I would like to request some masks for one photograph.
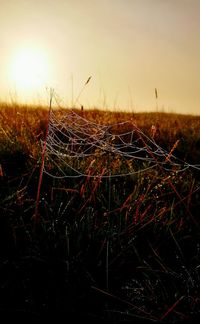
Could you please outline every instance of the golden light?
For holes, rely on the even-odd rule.
[[[16,54],[12,60],[11,69],[11,78],[14,83],[16,90],[26,94],[30,92],[35,92],[39,91],[43,87],[45,87],[48,80],[48,76],[49,72],[48,63],[47,59],[42,51],[30,49],[24,49]]]

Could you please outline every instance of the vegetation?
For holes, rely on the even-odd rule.
[[[200,116],[159,113],[139,113],[135,114],[94,110],[75,111],[89,120],[102,124],[111,124],[131,119],[148,136],[153,137],[158,144],[184,161],[199,166],[178,172],[174,170],[168,174],[163,168],[144,171],[135,175],[116,178],[98,178],[88,177],[57,179],[42,173],[41,189],[38,196],[38,187],[41,169],[42,155],[42,142],[45,138],[48,127],[48,108],[2,104],[0,108],[0,280],[0,315],[30,323],[36,323],[53,319],[60,323],[63,317],[69,322],[84,319],[89,323],[132,323],[149,322],[168,323],[193,322],[198,319],[200,312],[200,238],[199,230],[200,186],[200,132]],[[101,172],[102,162],[100,156],[97,162]],[[68,110],[63,109],[58,113],[65,114]],[[128,162],[123,168],[129,168]]]

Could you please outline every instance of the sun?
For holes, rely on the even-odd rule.
[[[12,61],[11,68],[11,78],[14,83],[17,90],[25,94],[29,92],[35,92],[39,91],[42,87],[46,86],[46,83],[48,79],[48,61],[43,52],[38,50],[28,48],[30,49],[24,49],[15,54]]]

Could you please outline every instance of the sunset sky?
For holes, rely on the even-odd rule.
[[[200,0],[194,0],[39,0],[0,0],[0,100],[11,100],[15,99],[21,102],[47,103],[48,97],[47,88],[54,88],[62,104],[79,106],[118,109],[133,111],[148,111],[158,109],[170,112],[200,114]],[[155,87],[158,93],[157,101],[155,95]],[[83,86],[90,76],[90,82]]]

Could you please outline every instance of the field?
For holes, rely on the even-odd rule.
[[[197,321],[200,314],[200,221],[199,217],[200,199],[200,116],[170,114],[158,112],[154,113],[132,113],[92,110],[64,109],[52,111],[47,108],[23,106],[14,103],[10,105],[1,103],[0,110],[0,285],[0,318],[13,319],[29,323],[36,323],[53,320],[61,324],[63,318],[69,323],[85,320],[89,323],[188,323]]]

